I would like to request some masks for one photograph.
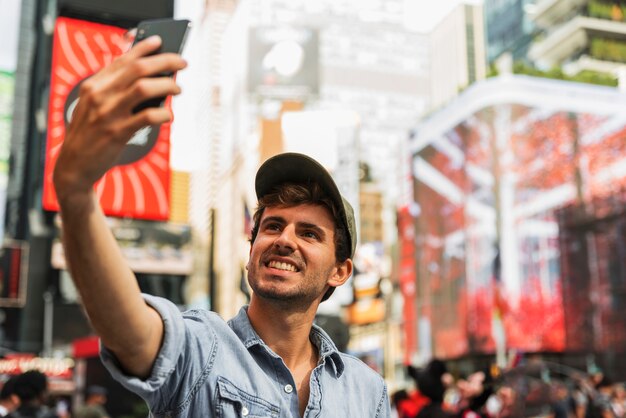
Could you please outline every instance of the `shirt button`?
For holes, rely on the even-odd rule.
[[[288,384],[284,387],[285,392],[287,393],[291,393],[293,392],[293,388],[292,385]]]
[[[248,416],[249,412],[249,410],[244,406],[242,409],[241,414],[242,412],[242,416]]]

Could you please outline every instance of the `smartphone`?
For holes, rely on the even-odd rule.
[[[167,53],[181,53],[183,49],[191,23],[189,20],[165,19],[142,20],[138,25],[135,39],[133,45],[153,35],[159,35],[162,40],[162,46],[152,54]],[[133,109],[133,113],[137,113],[146,108],[163,106],[166,97],[159,97],[150,99],[140,104]],[[158,74],[157,76],[173,76],[172,73]]]

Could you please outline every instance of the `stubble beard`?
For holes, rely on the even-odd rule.
[[[290,308],[308,306],[321,296],[325,290],[325,286],[320,285],[318,289],[313,287],[313,284],[325,282],[330,274],[330,270],[319,273],[312,277],[305,274],[300,282],[294,287],[288,289],[284,289],[287,285],[279,282],[284,278],[273,279],[269,278],[259,278],[259,269],[265,266],[260,261],[258,266],[248,271],[248,282],[254,293],[258,297],[279,305],[284,308]],[[263,286],[263,282],[269,285]]]

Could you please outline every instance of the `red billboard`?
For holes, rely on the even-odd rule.
[[[625,242],[623,226],[616,221],[608,222],[609,215],[599,213],[597,202],[614,201],[626,191],[626,122],[623,118],[589,112],[549,110],[525,105],[506,104],[484,108],[457,122],[431,141],[423,142],[413,156],[414,196],[421,210],[416,218],[417,302],[432,324],[433,354],[444,359],[472,353],[494,354],[499,347],[527,352],[560,352],[593,347],[591,339],[599,350],[602,340],[626,341],[626,333],[616,331],[624,322],[619,319],[625,302],[614,295],[623,293],[623,285],[616,285],[624,271],[617,255]],[[557,219],[559,211],[568,206],[587,214],[579,224]],[[596,323],[604,325],[585,337],[583,331],[595,329],[588,323],[593,310]],[[572,282],[577,276],[585,286]],[[580,319],[578,329],[574,328],[576,318]]]
[[[124,37],[125,29],[81,20],[59,17],[56,22],[54,33],[46,151],[43,196],[43,206],[45,210],[58,211],[58,204],[52,182],[52,174],[65,133],[78,99],[78,91],[82,82],[129,48],[129,41]],[[169,161],[170,145],[169,141],[170,123],[159,126],[149,126],[138,131],[129,141],[116,164],[95,186],[102,207],[106,215],[153,220],[167,220],[169,216],[170,172]]]

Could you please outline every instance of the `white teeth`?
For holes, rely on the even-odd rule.
[[[269,267],[278,269],[282,270],[295,272],[296,270],[295,266],[292,265],[287,263],[275,261],[270,261],[268,264]]]

